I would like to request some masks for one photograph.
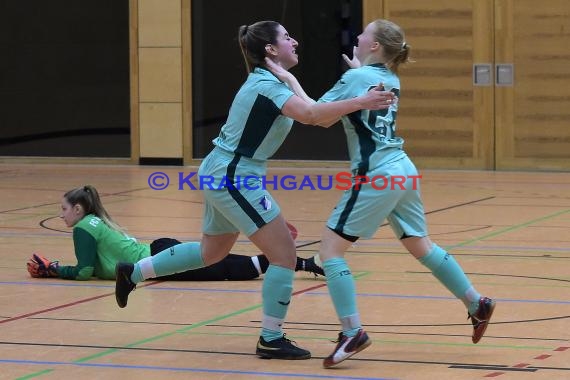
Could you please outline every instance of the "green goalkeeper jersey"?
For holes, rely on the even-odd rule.
[[[134,238],[128,236],[121,232],[109,227],[105,222],[98,217],[90,214],[81,219],[73,228],[73,239],[77,261],[77,266],[59,266],[58,273],[60,278],[76,280],[89,280],[92,276],[106,280],[111,280],[115,278],[115,267],[118,262],[136,262],[143,258],[150,256],[150,248],[149,244],[140,243]]]

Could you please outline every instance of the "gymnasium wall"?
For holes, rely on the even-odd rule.
[[[319,97],[346,69],[339,53],[351,51],[351,45],[364,24],[376,18],[389,18],[404,27],[415,62],[401,71],[403,89],[397,130],[406,140],[406,150],[420,167],[462,169],[570,170],[570,139],[567,101],[570,96],[570,70],[568,62],[570,2],[563,0],[544,0],[538,9],[534,0],[248,0],[230,2],[223,0],[111,0],[84,2],[57,0],[51,2],[6,0],[0,13],[0,46],[2,50],[0,92],[3,108],[0,129],[0,158],[26,156],[71,157],[122,157],[135,164],[196,164],[212,148],[211,142],[224,122],[232,97],[246,76],[236,39],[238,25],[270,18],[281,22],[300,43],[300,64],[293,69],[312,97]],[[283,147],[277,152],[276,159],[345,161],[347,157],[343,131],[338,125],[328,130],[296,124]]]
[[[0,98],[1,109],[0,124],[0,156],[130,157],[129,62],[129,15],[128,0],[71,1],[59,0],[4,0],[0,8]]]

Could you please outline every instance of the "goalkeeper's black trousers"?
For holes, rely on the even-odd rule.
[[[221,281],[225,280],[236,281],[251,280],[256,278],[260,275],[253,262],[250,256],[234,254],[231,253],[222,260],[212,265],[205,267],[165,276],[159,277],[156,279],[172,281]],[[154,255],[177,244],[181,244],[179,240],[168,238],[162,238],[154,241],[150,244],[151,251],[151,255]],[[262,273],[265,273],[269,264],[267,258],[263,255],[257,255]]]

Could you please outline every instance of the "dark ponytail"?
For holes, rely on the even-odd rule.
[[[266,44],[275,44],[277,39],[279,23],[274,21],[260,21],[250,25],[243,25],[239,27],[238,34],[238,41],[244,59],[247,72],[249,73],[253,71],[255,67],[263,66],[266,55]]]

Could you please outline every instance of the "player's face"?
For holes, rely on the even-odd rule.
[[[361,61],[359,62],[364,62],[368,56],[372,53],[372,48],[379,46],[379,42],[375,41],[374,32],[374,27],[372,23],[369,23],[366,27],[362,33],[357,37],[358,43],[356,47],[355,52],[356,57]]]
[[[279,25],[277,38],[276,42],[273,46],[278,53],[276,57],[276,61],[280,63],[282,67],[288,70],[298,64],[298,56],[296,52],[296,49],[298,45],[298,42],[290,36],[283,26]]]
[[[78,204],[74,206],[71,205],[65,197],[61,200],[61,211],[59,216],[63,219],[67,226],[70,227],[74,226],[77,222],[83,218],[84,214],[82,207]]]

